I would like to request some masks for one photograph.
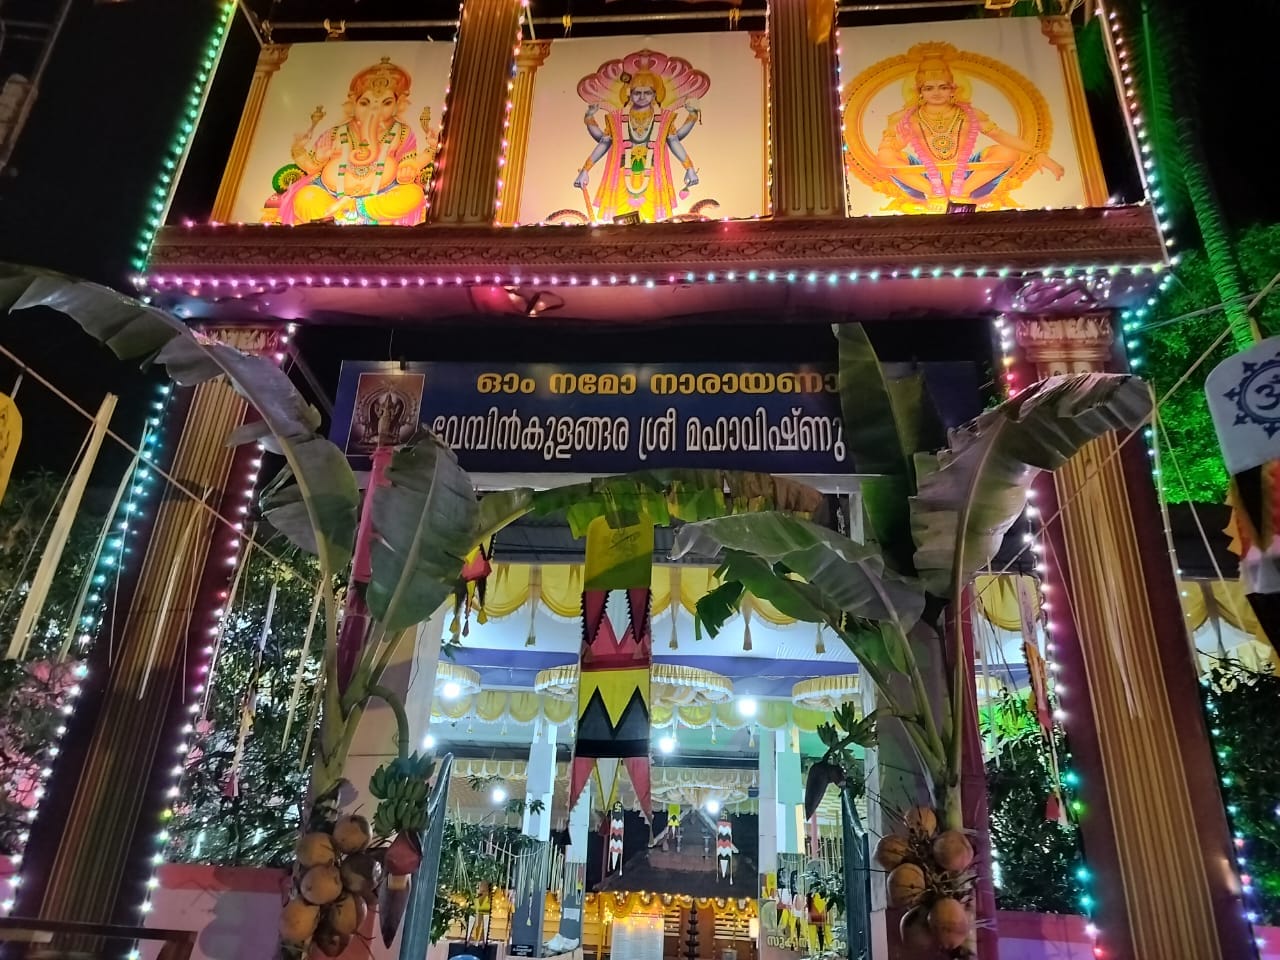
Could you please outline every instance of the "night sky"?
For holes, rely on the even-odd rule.
[[[9,172],[0,178],[0,258],[65,271],[126,289],[130,252],[143,220],[144,199],[158,174],[160,154],[175,132],[179,105],[189,90],[197,57],[214,25],[216,6],[212,0],[77,0]],[[1183,1],[1196,45],[1198,95],[1205,150],[1233,225],[1280,220],[1280,190],[1275,185],[1273,104],[1269,102],[1274,39],[1280,32],[1280,4],[1263,0],[1227,5]],[[141,376],[133,365],[116,361],[63,318],[41,312],[5,318],[0,341],[88,409],[95,409],[108,389],[123,396],[114,424],[125,436],[136,436],[158,375]],[[204,218],[211,203],[256,57],[256,43],[241,17],[237,17],[202,130],[195,142],[173,215]],[[87,423],[28,379],[17,398],[24,416],[25,437],[17,472],[44,466],[65,473],[83,436]],[[376,16],[396,0],[285,0],[275,19]],[[457,8],[455,0],[398,1],[414,17],[453,16]],[[575,7],[571,0],[534,0],[535,13],[550,13]],[[8,390],[18,368],[0,356],[0,390]],[[23,1],[3,4],[6,16],[19,17]],[[110,454],[116,476],[126,461],[122,454]],[[580,0],[575,9],[605,6]],[[644,5],[636,0],[623,0],[627,9]],[[53,8],[53,0],[26,0]],[[259,0],[253,6],[264,10],[271,0]]]

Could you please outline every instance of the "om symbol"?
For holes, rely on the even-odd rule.
[[[1242,378],[1238,385],[1225,394],[1226,398],[1235,401],[1237,409],[1235,424],[1253,423],[1259,426],[1271,437],[1280,431],[1280,354],[1262,363],[1243,363],[1242,368]]]

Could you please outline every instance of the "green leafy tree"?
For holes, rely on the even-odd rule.
[[[996,891],[999,909],[1053,913],[1075,913],[1083,892],[1078,829],[1074,823],[1064,824],[1046,818],[1046,802],[1056,786],[1043,733],[1025,697],[1005,695],[981,716],[981,732],[994,749],[986,765],[992,845],[998,856],[1000,868]],[[1061,734],[1056,734],[1058,756],[1064,755]]]
[[[318,620],[304,669],[299,701],[292,724],[288,723],[288,712],[319,573],[315,561],[295,549],[284,548],[279,563],[259,550],[252,550],[218,648],[207,708],[198,725],[192,760],[187,768],[182,801],[171,826],[171,857],[179,862],[283,866],[290,862],[308,797],[309,763],[302,763],[312,713],[315,685],[321,670],[323,626]],[[265,643],[261,642],[272,584],[277,586],[275,609]],[[248,724],[237,760],[243,722]],[[278,539],[270,544],[273,553],[284,545]],[[251,720],[244,714],[251,705]]]
[[[35,778],[63,720],[60,710],[77,678],[80,664],[73,660],[57,663],[84,579],[91,569],[103,515],[88,507],[77,516],[42,612],[33,629],[27,655],[21,660],[0,659],[0,792],[0,853],[11,854],[22,851],[20,835],[28,825],[26,812],[34,800]],[[61,496],[62,478],[47,472],[37,472],[12,481],[0,506],[0,642],[6,645],[13,634],[31,578],[39,562]]]
[[[1139,371],[1152,382],[1158,396],[1164,396],[1223,331],[1223,313],[1212,309],[1221,299],[1210,258],[1199,250],[1186,253],[1177,271],[1177,280],[1144,319],[1146,354]],[[1237,349],[1228,339],[1199,367],[1200,372],[1170,396],[1159,410],[1169,444],[1161,443],[1166,497],[1173,502],[1222,503],[1228,482],[1202,386],[1205,374]],[[1251,295],[1263,289],[1280,270],[1280,224],[1250,226],[1237,234],[1233,244],[1243,272],[1245,289]],[[1267,335],[1280,330],[1280,294],[1262,300],[1253,315]],[[1185,491],[1169,458],[1171,451],[1186,483]]]
[[[1252,879],[1252,897],[1246,897],[1245,909],[1256,914],[1262,924],[1280,923],[1280,758],[1271,739],[1261,733],[1272,726],[1280,704],[1280,677],[1267,673],[1250,672],[1235,664],[1222,664],[1213,670],[1204,689],[1224,797],[1233,833],[1242,840],[1242,855]]]

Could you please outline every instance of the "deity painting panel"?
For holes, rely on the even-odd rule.
[[[361,373],[358,379],[349,435],[345,448],[348,455],[371,454],[380,444],[385,445],[396,445],[407,442],[414,436],[419,426],[425,375],[420,373]]]
[[[766,68],[748,31],[718,33],[555,40],[535,68],[530,116],[513,118],[512,129],[528,131],[525,139],[511,144],[511,151],[525,151],[517,223],[640,223],[692,219],[747,218],[767,213],[767,129],[765,117]]]
[[[841,98],[849,214],[857,216],[1086,206],[1086,173],[1096,178],[1096,150],[1086,116],[1072,116],[1067,89],[1076,62],[1064,59],[1039,18],[1012,18],[851,28],[840,31],[842,85]]]
[[[277,72],[272,75],[233,208],[233,219],[242,222],[414,225],[424,220],[427,188],[434,166],[453,48],[451,43],[347,42],[292,45]]]

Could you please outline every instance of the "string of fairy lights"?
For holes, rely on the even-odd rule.
[[[1104,27],[1103,34],[1109,55],[1116,68],[1121,101],[1137,156],[1139,173],[1168,248],[1173,247],[1168,205],[1144,114],[1139,99],[1136,79],[1122,22],[1117,10],[1108,10],[1100,0],[1097,9]],[[1120,312],[1121,329],[1129,368],[1141,374],[1144,360],[1140,332],[1151,309],[1156,306],[1160,293],[1166,293],[1175,278],[1168,273],[1142,305]],[[1168,522],[1168,498],[1167,481],[1161,466],[1158,440],[1154,428],[1149,426],[1142,430],[1154,484],[1160,501],[1162,519],[1172,567],[1180,575]],[[1249,841],[1232,822],[1231,826],[1236,875],[1240,884],[1244,918],[1252,930],[1259,918],[1250,899],[1255,895],[1246,853]],[[1211,690],[1206,697],[1211,741],[1218,761],[1226,760],[1226,748],[1215,740],[1219,733],[1214,718],[1216,708]],[[1223,773],[1220,761],[1218,767],[1224,795],[1230,795],[1231,777]],[[1254,942],[1259,949],[1266,943],[1254,931]],[[1176,266],[1180,257],[1173,255],[1170,262]],[[1229,803],[1227,813],[1230,823],[1232,811]]]
[[[1097,274],[1138,276],[1164,269],[1163,264],[1116,264],[1106,267],[1056,266],[1038,271],[1019,271],[1004,267],[918,267],[843,271],[757,270],[668,273],[664,275],[634,273],[556,274],[431,275],[371,276],[296,274],[270,278],[206,278],[176,274],[138,276],[137,283],[156,291],[186,289],[197,295],[204,287],[252,290],[259,286],[417,287],[495,283],[646,287],[699,283],[773,283],[838,285],[896,279],[1033,276],[1056,280]],[[161,226],[235,11],[235,0],[227,0],[205,49],[176,134],[167,151],[136,248],[134,270],[143,271],[157,230]],[[1166,249],[1173,247],[1168,211],[1139,100],[1119,16],[1098,3],[1104,39],[1117,72],[1117,84],[1137,159],[1142,184],[1156,217]],[[1044,551],[1045,525],[1031,502],[1024,513],[1029,548],[1035,555],[1047,668],[1054,677],[1053,692],[1059,704],[1066,690],[1057,680],[1047,563]],[[118,576],[127,548],[129,514],[140,508],[154,474],[143,462],[138,469],[139,480],[125,505],[120,535],[103,554],[104,571],[95,576],[95,585],[104,587],[90,598],[99,602],[112,575]],[[168,838],[167,823],[173,816],[172,800],[178,796],[194,726],[188,722],[174,747],[180,761],[174,765],[152,862],[159,867]],[[1144,305],[1126,311],[1120,315],[1130,367],[1139,370],[1142,364],[1141,343],[1136,334],[1159,293],[1166,291],[1174,278],[1166,272]],[[519,40],[518,32],[512,58],[495,195],[495,221],[499,216]],[[1002,377],[1009,396],[1020,391],[1008,321],[1001,316],[995,323],[1002,350]],[[245,502],[241,512],[247,514],[262,460],[254,456],[240,479]],[[1152,475],[1163,500],[1164,488],[1153,431],[1144,431],[1152,464]],[[1095,903],[1087,888],[1079,904],[1089,917],[1095,955],[1103,956],[1098,928],[1091,922]],[[1246,895],[1251,888],[1244,852],[1248,841],[1236,834],[1237,863]],[[226,614],[222,604],[213,603],[206,628],[211,637],[218,635]],[[241,557],[239,524],[234,537],[227,540],[226,566],[232,571]],[[159,878],[153,871],[140,910],[147,914]],[[1080,780],[1071,769],[1061,771],[1062,787],[1073,793]],[[214,646],[209,644],[197,671],[207,675]],[[142,444],[158,447],[157,430],[149,425]],[[193,685],[193,713],[198,710],[204,682]],[[1073,796],[1069,806],[1077,819],[1085,813],[1081,801]],[[1060,706],[1053,711],[1054,723],[1062,726],[1068,717]],[[100,622],[85,622],[82,647]],[[837,53],[835,85],[838,97],[841,89],[839,57]],[[1084,863],[1076,876],[1086,884],[1090,876]],[[521,21],[529,2],[521,0]],[[7,910],[13,902],[11,897],[0,906]],[[441,116],[443,143],[446,115]],[[225,588],[217,599],[226,601]]]
[[[512,48],[503,117],[501,141],[495,180],[495,192],[493,220],[495,226],[502,226],[502,193],[505,181],[510,128],[514,103],[513,97],[519,65],[518,58],[523,38],[523,23],[529,7],[529,0],[520,0],[520,12],[518,17],[514,44]],[[587,208],[586,215],[591,219],[591,210]]]
[[[1031,580],[1038,594],[1033,609],[1038,611],[1036,625],[1042,636],[1047,683],[1046,696],[1050,705],[1052,730],[1047,734],[1051,773],[1055,776],[1063,800],[1067,805],[1072,820],[1078,822],[1087,812],[1079,796],[1080,778],[1070,766],[1070,752],[1058,759],[1053,747],[1058,735],[1066,735],[1069,716],[1064,705],[1069,696],[1069,689],[1063,680],[1054,623],[1053,583],[1062,581],[1061,574],[1051,570],[1049,555],[1046,551],[1048,532],[1045,518],[1035,503],[1036,491],[1034,486],[1027,491],[1027,501],[1021,520],[1024,547],[1032,555],[1035,575]],[[1000,315],[993,322],[994,333],[1000,347],[1001,365],[1000,379],[1006,399],[1013,398],[1026,387],[1016,365],[1015,332],[1008,317]],[[1091,940],[1094,956],[1105,957],[1101,932],[1095,921],[1096,901],[1091,890],[1092,875],[1085,859],[1081,841],[1081,859],[1074,872],[1082,892],[1077,903],[1086,919],[1086,931]],[[1028,671],[1033,671],[1033,664],[1027,662]],[[993,851],[993,860],[999,856]]]
[[[211,559],[220,556],[225,574],[212,583],[206,580],[192,602],[196,612],[191,622],[191,644],[203,636],[203,643],[195,650],[188,669],[186,716],[173,745],[175,760],[164,788],[164,805],[158,816],[159,828],[155,834],[150,873],[145,881],[145,892],[138,908],[144,918],[154,908],[153,895],[160,885],[159,869],[165,862],[165,852],[170,840],[169,824],[174,818],[188,768],[199,756],[192,753],[196,746],[196,723],[202,708],[220,637],[226,628],[230,614],[230,589],[239,565],[248,562],[246,523],[251,512],[265,452],[265,444],[257,443],[252,456],[235,458],[227,484],[221,511],[229,522],[229,528],[219,528],[210,547]],[[278,339],[281,346],[287,346],[298,328],[290,323]],[[286,353],[276,352],[272,356],[276,363],[283,363]],[[136,947],[128,956],[130,960],[138,960]]]
[[[54,731],[54,738],[34,760],[39,766],[35,778],[36,785],[31,794],[33,802],[24,813],[30,825],[37,820],[48,782],[62,750],[62,743],[88,671],[85,661],[92,650],[95,638],[111,626],[107,618],[113,613],[114,591],[135,552],[134,539],[145,527],[139,521],[145,510],[155,499],[156,473],[153,464],[162,451],[161,426],[172,397],[171,387],[166,384],[158,386],[139,440],[139,454],[130,468],[125,491],[112,517],[108,518],[109,532],[96,556],[92,560],[84,606],[75,625],[74,664],[71,674],[72,684],[65,692],[65,698],[59,709],[61,721]],[[0,916],[9,914],[14,907],[16,894],[22,882],[21,864],[29,835],[29,826],[17,834],[18,850],[9,857],[14,871],[6,880],[9,890],[0,901]]]
[[[214,28],[200,55],[194,79],[183,104],[178,126],[162,157],[160,171],[148,200],[145,220],[134,246],[133,270],[141,270],[145,267],[157,232],[164,222],[181,169],[184,164],[202,111],[208,97],[216,67],[225,45],[230,25],[237,8],[237,0],[222,0]]]

